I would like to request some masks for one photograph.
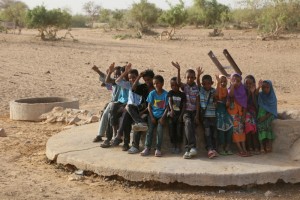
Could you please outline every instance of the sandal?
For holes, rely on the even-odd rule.
[[[249,157],[247,153],[243,152],[240,152],[236,154],[239,156],[242,157]]]
[[[94,143],[103,141],[102,137],[98,135],[99,136],[96,136],[93,140]]]
[[[162,157],[162,154],[160,150],[156,150],[155,153],[155,157]]]
[[[215,157],[218,157],[219,155],[219,153],[215,150],[213,150]]]
[[[100,147],[105,148],[109,148],[111,145],[109,140],[105,140],[101,145],[100,143]]]
[[[128,150],[129,155],[130,154],[134,154],[139,153],[139,149],[133,146]]]
[[[111,144],[113,146],[118,146],[119,144],[123,142],[123,140],[118,138],[115,138]]]
[[[209,152],[208,150],[208,158],[211,159],[217,156],[215,155],[214,151],[210,150]]]
[[[128,144],[124,144],[122,148],[122,151],[128,151],[130,148]]]
[[[233,155],[233,152],[230,150],[229,149],[226,153],[228,154],[226,155]]]
[[[140,156],[148,156],[150,153],[150,149],[149,148],[145,148],[140,154],[142,155]]]
[[[226,151],[222,150],[224,151],[220,151],[219,154],[223,156],[224,156],[228,155]]]

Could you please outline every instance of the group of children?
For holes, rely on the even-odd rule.
[[[164,90],[164,78],[160,75],[155,75],[153,71],[149,69],[140,73],[129,63],[125,67],[116,66],[112,63],[105,74],[95,66],[91,68],[100,75],[100,80],[107,89],[112,91],[112,97],[111,102],[107,104],[100,119],[99,130],[94,142],[100,142],[106,133],[106,139],[100,146],[104,148],[118,145],[123,142],[122,150],[132,154],[139,153],[144,157],[151,153],[153,134],[156,128],[156,142],[154,155],[158,158],[162,156],[163,127],[168,124],[170,139],[173,146],[172,153],[180,153],[183,140],[185,137],[185,151],[183,158],[188,159],[197,156],[196,127],[201,124],[204,130],[205,146],[208,158],[213,158],[219,155],[232,155],[232,141],[236,144],[239,156],[246,157],[253,155],[272,151],[272,142],[274,138],[271,123],[277,116],[277,100],[271,81],[267,80],[256,83],[255,78],[251,75],[246,76],[242,84],[242,75],[235,73],[229,78],[222,75],[216,76],[217,87],[213,89],[213,78],[209,75],[204,75],[200,78],[204,71],[200,67],[196,70],[188,69],[185,74],[185,84],[181,80],[181,68],[178,62],[171,63],[177,70],[177,77],[171,78],[170,83],[171,91]],[[146,132],[144,148],[140,153],[139,148],[141,135]],[[130,148],[130,134],[133,129],[132,144]],[[142,78],[145,83],[139,83]]]

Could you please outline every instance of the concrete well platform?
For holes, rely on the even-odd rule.
[[[65,165],[70,164],[75,166],[79,169],[92,171],[99,175],[108,176],[117,175],[131,181],[158,181],[164,183],[168,183],[179,182],[191,185],[204,186],[230,186],[232,185],[239,186],[251,184],[258,184],[275,183],[279,180],[289,183],[296,183],[300,182],[300,162],[292,159],[285,151],[280,152],[276,151],[273,153],[249,157],[229,156],[220,156],[212,161],[205,156],[205,152],[201,152],[195,159],[187,160],[182,158],[182,155],[175,155],[165,152],[161,158],[157,158],[152,155],[147,157],[143,157],[138,154],[131,155],[126,152],[121,151],[121,146],[119,147],[104,149],[98,146],[100,144],[91,142],[97,133],[98,123],[91,124],[73,128],[59,133],[48,140],[46,148],[46,155],[51,160],[56,160],[57,163]],[[290,132],[296,131],[297,127],[293,127]],[[299,138],[298,130],[295,135]],[[282,130],[287,130],[284,125]],[[296,125],[300,122],[292,122]],[[294,144],[296,137],[293,137]],[[279,133],[281,129],[277,127]],[[273,143],[278,145],[278,142]]]

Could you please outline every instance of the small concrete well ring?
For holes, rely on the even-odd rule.
[[[49,97],[43,97],[39,98],[26,98],[22,99],[14,100],[10,102],[10,119],[14,120],[33,121],[41,121],[39,117],[43,114],[49,112],[55,107],[71,108],[75,109],[79,109],[79,102],[77,99],[73,98],[50,97]]]

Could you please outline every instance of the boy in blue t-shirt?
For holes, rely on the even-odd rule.
[[[155,127],[157,127],[156,136],[156,147],[155,156],[158,157],[162,157],[161,148],[163,137],[163,127],[167,113],[168,99],[168,92],[163,89],[164,81],[163,77],[159,75],[155,75],[153,79],[153,84],[155,88],[156,89],[150,92],[146,101],[148,102],[148,112],[149,110],[148,124],[149,128],[147,133],[146,136],[145,144],[145,148],[141,153],[142,156],[146,156],[150,154],[150,150],[152,145],[152,140],[153,134]]]

